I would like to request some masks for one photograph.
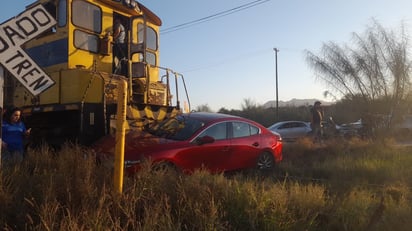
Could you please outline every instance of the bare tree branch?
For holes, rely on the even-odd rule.
[[[389,30],[385,28],[373,19],[372,25],[368,27],[362,35],[353,32],[353,42],[351,46],[345,44],[341,45],[334,42],[323,43],[319,56],[310,51],[306,51],[306,58],[310,67],[314,69],[318,78],[325,84],[332,89],[348,98],[357,98],[361,97],[365,103],[378,100],[391,100],[390,105],[394,105],[388,110],[392,113],[401,102],[407,97],[411,96],[411,84],[410,80],[411,64],[409,50],[409,38],[406,32],[404,24],[402,24],[399,31]]]

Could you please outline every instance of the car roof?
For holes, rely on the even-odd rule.
[[[202,112],[191,112],[189,113],[185,113],[181,115],[184,116],[184,117],[197,119],[207,123],[207,122],[219,120],[230,119],[234,119],[247,120],[247,119],[240,117],[232,115],[224,114],[220,113]]]

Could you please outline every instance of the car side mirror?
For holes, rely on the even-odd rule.
[[[213,137],[209,136],[202,136],[204,137],[200,137],[195,140],[195,143],[199,145],[211,143],[212,143],[216,140]]]

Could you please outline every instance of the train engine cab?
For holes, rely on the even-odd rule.
[[[23,48],[29,55],[55,82],[53,86],[37,96],[33,96],[9,73],[5,72],[4,105],[22,107],[27,126],[32,128],[33,143],[46,142],[56,146],[67,140],[81,143],[86,145],[111,132],[116,118],[117,93],[117,84],[120,79],[127,80],[127,109],[128,129],[144,129],[144,127],[180,113],[179,88],[184,91],[188,102],[186,86],[182,75],[159,65],[159,28],[162,23],[159,17],[140,3],[128,0],[39,0],[26,7],[27,9],[41,3],[58,23],[48,31],[31,41],[26,43]],[[120,43],[115,31],[121,23],[122,37]]]

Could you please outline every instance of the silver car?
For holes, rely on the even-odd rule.
[[[312,130],[310,124],[310,122],[300,121],[282,121],[274,124],[267,128],[272,131],[280,134],[283,141],[287,142],[291,142],[295,141],[300,138],[307,137],[305,136],[311,135],[310,134]]]

